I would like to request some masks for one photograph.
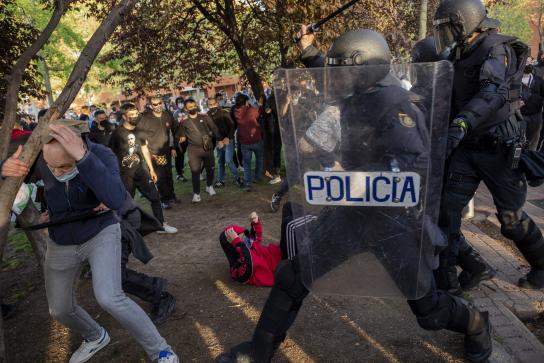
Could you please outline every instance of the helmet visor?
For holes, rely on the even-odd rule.
[[[445,49],[452,47],[456,40],[452,25],[449,19],[438,19],[433,22],[434,25],[433,30],[435,42],[436,50],[437,54],[441,54]]]

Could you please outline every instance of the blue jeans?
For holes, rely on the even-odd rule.
[[[235,147],[234,144],[234,140],[230,140],[230,144],[226,145],[221,149],[218,148],[216,149],[219,167],[219,169],[217,181],[221,182],[225,182],[225,164],[230,171],[234,178],[234,179],[238,179],[238,171],[235,165],[233,160]]]
[[[262,141],[255,144],[242,144],[241,148],[243,156],[244,168],[244,172],[245,186],[250,187],[252,183],[251,163],[252,159],[252,153],[256,154],[255,155],[256,161],[255,178],[259,181],[262,177],[263,171],[263,145]]]

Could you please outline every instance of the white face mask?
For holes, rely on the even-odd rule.
[[[56,176],[53,174],[54,176],[59,182],[64,183],[69,181],[75,178],[79,173],[79,172],[76,166],[74,169],[60,176]]]
[[[522,83],[526,86],[528,86],[531,80],[532,76],[532,74],[524,74],[522,78]]]

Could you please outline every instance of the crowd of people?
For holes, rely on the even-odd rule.
[[[75,302],[73,286],[82,261],[88,261],[97,302],[127,329],[152,358],[162,363],[176,363],[179,359],[154,326],[169,318],[176,300],[166,289],[166,280],[133,271],[126,266],[129,254],[147,263],[152,257],[142,238],[149,232],[176,233],[177,229],[166,222],[163,211],[180,203],[173,182],[186,180],[185,165],[189,165],[193,203],[201,203],[201,180],[205,181],[205,192],[212,197],[229,182],[251,193],[254,182],[282,183],[272,197],[271,208],[276,212],[289,188],[302,183],[301,169],[292,164],[283,183],[280,175],[282,146],[279,126],[286,127],[283,142],[298,153],[286,157],[295,164],[308,162],[316,173],[326,174],[319,186],[306,186],[308,194],[327,187],[328,197],[313,215],[296,203],[286,203],[282,209],[280,245],[263,245],[262,221],[255,211],[249,215],[250,229],[232,224],[220,231],[219,244],[228,260],[231,279],[244,284],[273,286],[251,339],[216,357],[218,363],[269,362],[286,336],[309,292],[302,267],[311,251],[312,279],[325,275],[356,254],[371,252],[404,297],[423,330],[445,329],[465,335],[465,357],[472,362],[485,362],[492,353],[490,316],[464,300],[462,293],[495,276],[493,268],[466,242],[461,230],[461,214],[483,180],[493,196],[502,234],[513,241],[532,269],[517,282],[522,289],[544,289],[544,236],[524,208],[528,185],[536,186],[544,183],[544,163],[541,156],[544,95],[544,53],[537,60],[527,59],[528,47],[514,38],[497,34],[498,22],[488,17],[480,0],[444,0],[435,13],[435,38],[430,37],[416,44],[412,53],[414,79],[403,78],[391,69],[392,55],[384,35],[369,29],[350,30],[335,40],[326,56],[314,46],[315,36],[303,25],[300,32],[301,60],[306,67],[331,67],[329,84],[304,71],[294,88],[285,91],[282,110],[276,107],[275,93],[266,92],[258,101],[243,93],[236,94],[231,105],[221,93],[207,99],[205,103],[179,97],[172,103],[160,97],[151,97],[144,111],[131,102],[108,112],[84,106],[78,121],[59,120],[52,122],[39,159],[33,168],[18,159],[22,146],[1,165],[3,178],[13,176],[40,179],[46,191],[42,198],[43,212],[40,222],[49,229],[50,238],[45,264],[45,285],[51,315],[85,339],[69,362],[84,362],[109,342],[108,333]],[[423,181],[420,192],[438,196],[423,206],[390,206],[374,190],[375,208],[362,204],[365,200],[342,190],[342,197],[331,197],[331,175],[341,182],[346,174],[346,191],[356,173],[376,174],[396,191],[400,173],[419,171]],[[427,73],[415,64],[446,59],[454,64],[452,113],[447,135],[441,155],[430,155],[435,134],[427,129],[443,100],[434,100],[436,75]],[[151,320],[124,292],[143,298],[153,306]],[[133,202],[136,189],[149,201],[153,215],[148,215]],[[26,118],[15,127],[12,139],[21,139],[32,133]],[[444,174],[428,172],[434,159],[447,166]],[[337,84],[334,95],[325,95],[317,89]],[[412,294],[409,290],[411,276],[420,292]],[[364,198],[372,198],[368,185]],[[432,204],[436,210],[425,211]]]

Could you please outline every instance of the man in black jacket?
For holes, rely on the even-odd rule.
[[[216,183],[214,186],[219,188],[225,186],[225,163],[230,171],[236,183],[240,185],[241,182],[238,176],[238,171],[233,161],[234,151],[234,138],[235,126],[229,112],[224,109],[220,108],[216,98],[210,98],[208,101],[209,109],[208,114],[218,128],[220,134],[217,140],[222,142],[223,148],[216,147],[219,169]]]
[[[138,126],[145,133],[148,147],[152,157],[153,166],[158,177],[157,186],[159,192],[162,206],[165,210],[171,208],[171,203],[177,200],[174,190],[173,184],[172,165],[171,160],[178,155],[174,147],[173,130],[175,122],[169,111],[165,110],[163,100],[159,97],[151,97],[151,111],[143,113]]]
[[[537,150],[539,142],[543,119],[542,116],[544,101],[544,80],[535,73],[533,65],[527,65],[524,70],[524,74],[522,80],[522,105],[521,112],[527,125],[527,129],[526,132],[530,150]]]

